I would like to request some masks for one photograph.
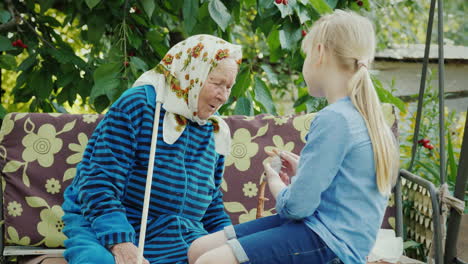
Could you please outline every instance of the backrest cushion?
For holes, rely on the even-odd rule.
[[[53,248],[62,247],[65,237],[62,232],[63,226],[61,219],[63,212],[61,205],[63,201],[63,192],[70,183],[76,172],[76,166],[80,161],[89,138],[103,116],[90,114],[79,115],[34,113],[12,113],[5,116],[0,132],[0,166],[3,195],[3,212],[6,244],[14,245],[40,246]],[[265,150],[277,148],[294,152],[299,154],[305,143],[305,137],[315,113],[303,115],[285,116],[258,115],[253,117],[239,116],[224,117],[231,129],[232,141],[231,155],[226,158],[226,167],[222,187],[226,210],[235,224],[255,219],[258,191],[263,171],[263,163],[267,156]],[[394,221],[394,206],[387,208],[387,215],[382,226],[388,229]],[[270,200],[265,203],[265,215],[274,213],[274,200],[267,188],[266,195]],[[392,108],[386,107],[387,119],[396,131],[397,123]]]
[[[75,167],[80,160],[89,138],[102,116],[96,115],[45,114],[37,113],[14,113],[5,116],[0,133],[0,163],[3,193],[3,210],[6,244],[15,245],[38,245],[48,247],[62,247],[65,237],[62,232],[63,224],[61,220],[63,213],[61,206],[63,199],[63,191],[71,183],[76,171]]]

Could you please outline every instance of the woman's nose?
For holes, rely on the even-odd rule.
[[[217,93],[217,97],[219,101],[223,104],[227,101],[228,98],[230,93],[229,92],[227,89],[223,89]]]

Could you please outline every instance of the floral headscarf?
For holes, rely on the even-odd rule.
[[[134,84],[133,86],[139,86],[147,84],[151,85],[155,88],[157,95],[157,101],[161,102],[163,107],[166,111],[163,124],[163,138],[166,143],[172,144],[178,139],[185,129],[188,119],[201,125],[205,125],[207,121],[199,118],[197,114],[198,106],[198,97],[203,86],[211,70],[216,67],[219,62],[227,58],[232,58],[240,64],[242,57],[241,46],[232,44],[221,39],[210,35],[195,35],[173,46],[159,64],[154,68],[141,75]],[[230,151],[230,133],[227,124],[218,116],[213,115],[207,119],[214,124],[216,150],[219,154],[228,155]]]

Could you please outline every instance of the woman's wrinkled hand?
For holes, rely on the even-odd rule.
[[[116,264],[132,264],[137,262],[138,254],[138,249],[133,243],[129,242],[125,242],[123,243],[115,244],[115,245],[111,247],[110,251],[114,256]],[[143,259],[142,264],[149,264],[149,260]]]

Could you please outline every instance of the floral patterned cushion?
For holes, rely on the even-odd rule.
[[[79,162],[92,132],[103,116],[88,114],[79,115],[34,113],[11,113],[4,118],[0,133],[0,166],[3,195],[3,212],[6,243],[10,245],[40,246],[49,248],[62,247],[65,237],[62,232],[63,224],[61,218],[64,213],[61,207],[64,189],[69,185],[76,172],[76,166]],[[259,115],[254,117],[238,116],[225,117],[232,134],[232,153],[226,160],[226,169],[222,187],[226,210],[235,224],[255,219],[258,190],[263,170],[263,162],[267,156],[265,150],[276,148],[299,153],[305,143],[305,136],[315,114],[279,117],[268,115]],[[394,226],[394,207],[390,207],[382,227]],[[265,205],[265,215],[274,213],[274,200],[266,190],[267,195],[270,199]],[[396,129],[396,120],[392,108],[386,108],[388,113],[388,121]]]

